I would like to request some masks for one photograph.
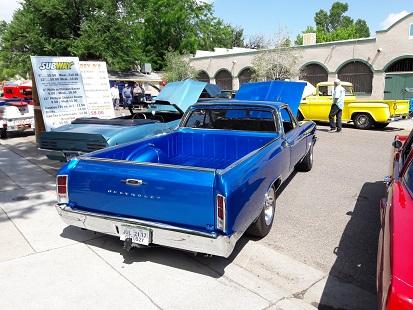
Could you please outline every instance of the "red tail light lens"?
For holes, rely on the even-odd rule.
[[[68,201],[68,192],[67,188],[68,180],[68,176],[66,175],[59,175],[58,174],[56,184],[57,182],[57,190],[56,188],[57,193],[57,197],[58,203],[67,203]]]
[[[216,201],[217,215],[217,228],[225,232],[226,230],[226,201],[225,197],[221,195],[217,195]]]

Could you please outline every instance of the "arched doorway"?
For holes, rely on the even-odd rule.
[[[386,74],[385,79],[385,84],[384,99],[413,99],[413,57],[406,57],[397,60],[391,63],[385,70]]]
[[[239,85],[250,82],[252,80],[253,70],[250,68],[243,68],[245,69],[241,70],[239,74],[238,73]]]
[[[337,73],[339,79],[343,81],[351,82],[353,85],[353,89],[356,95],[371,95],[372,91],[372,85],[373,73],[369,66],[363,62],[355,60],[346,64],[339,69]]]
[[[232,90],[232,77],[231,73],[228,70],[224,69],[220,69],[215,76],[215,81],[218,86],[223,90]]]
[[[210,78],[207,72],[206,72],[202,70],[200,71],[199,72],[197,76],[197,80],[200,81],[210,83]]]
[[[301,70],[300,71],[300,80],[304,80],[310,83],[316,87],[317,83],[324,82],[328,80],[328,73],[326,69],[322,66],[318,64],[310,64],[303,66]]]

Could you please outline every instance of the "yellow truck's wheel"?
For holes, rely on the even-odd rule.
[[[353,119],[355,127],[359,129],[369,129],[373,126],[374,122],[374,121],[370,114],[366,113],[358,113],[354,115],[353,114]]]

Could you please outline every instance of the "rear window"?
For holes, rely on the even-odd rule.
[[[274,117],[272,112],[267,110],[253,109],[196,109],[191,112],[183,127],[198,128],[234,130],[268,132],[278,132],[275,123]]]
[[[413,197],[413,163],[410,163],[410,165],[408,169],[405,174],[404,178],[404,182],[410,193]]]
[[[330,86],[319,86],[319,95],[322,96],[332,96],[332,94],[334,87],[333,85],[328,85]],[[353,96],[353,87],[348,85],[342,85],[342,86],[345,90],[345,95],[348,96]]]

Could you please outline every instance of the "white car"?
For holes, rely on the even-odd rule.
[[[10,131],[23,131],[29,129],[34,129],[34,112],[33,105],[28,103],[24,101],[11,101],[0,101],[0,136],[2,139],[7,138],[7,133]]]

